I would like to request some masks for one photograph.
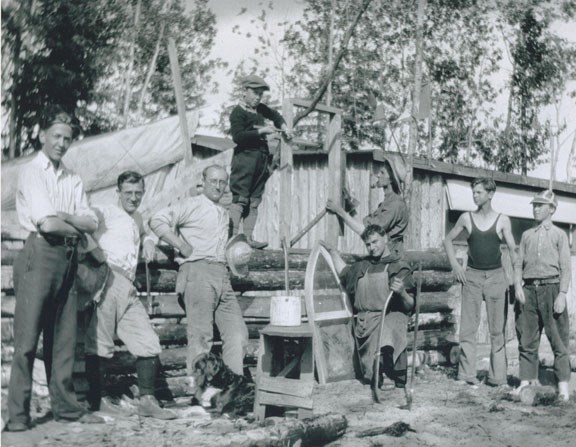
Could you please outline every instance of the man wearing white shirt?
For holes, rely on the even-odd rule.
[[[203,194],[187,198],[154,214],[150,220],[150,228],[159,237],[180,251],[181,257],[176,259],[180,265],[177,281],[176,292],[183,294],[187,315],[187,333],[188,341],[187,364],[188,374],[192,375],[192,362],[196,356],[210,351],[213,337],[213,323],[217,324],[223,343],[223,362],[237,374],[242,374],[244,351],[248,338],[248,334],[237,299],[232,289],[226,263],[225,253],[229,226],[229,214],[219,203],[228,185],[228,174],[222,166],[212,165],[203,170]]]
[[[161,351],[159,339],[150,322],[149,317],[142,303],[138,297],[133,282],[135,278],[141,239],[145,234],[142,218],[137,209],[141,202],[145,189],[143,176],[135,172],[127,171],[120,175],[117,182],[119,199],[118,205],[94,207],[100,222],[94,237],[104,254],[109,270],[109,275],[101,296],[96,300],[94,312],[90,321],[86,336],[86,373],[89,384],[88,401],[93,411],[100,408],[102,383],[105,359],[113,358],[114,351],[114,332],[123,341],[130,353],[136,357],[136,365],[140,395],[138,415],[163,419],[175,419],[175,414],[160,407],[154,395],[155,383],[160,364],[158,356]],[[146,261],[154,260],[155,241],[148,236],[143,241],[143,255]]]
[[[10,381],[8,402],[9,420],[6,428],[10,431],[24,431],[30,428],[30,410],[33,364],[40,334],[43,333],[44,361],[54,419],[60,421],[76,421],[84,423],[94,423],[105,422],[100,418],[87,412],[77,401],[72,382],[76,337],[77,301],[68,297],[77,269],[77,245],[86,233],[92,233],[97,227],[97,218],[89,206],[80,177],[63,165],[62,160],[77,133],[77,121],[60,106],[48,106],[41,117],[39,138],[43,149],[27,164],[23,166],[19,175],[16,202],[17,211],[20,223],[30,234],[21,253],[14,264],[14,284],[16,296],[14,354]]]

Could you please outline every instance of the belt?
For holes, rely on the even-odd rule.
[[[553,284],[558,284],[560,281],[558,276],[554,277],[544,278],[530,278],[524,279],[524,284],[530,286],[537,286]]]
[[[63,246],[68,247],[76,247],[81,239],[76,236],[69,236],[71,237],[43,234],[38,233],[38,237],[41,237],[47,241],[51,245]]]

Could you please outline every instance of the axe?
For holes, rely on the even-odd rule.
[[[410,380],[409,386],[406,389],[406,400],[407,402],[406,407],[410,412],[412,404],[414,389],[413,385],[414,381],[414,377],[416,372],[417,341],[418,327],[419,321],[420,299],[421,292],[422,274],[422,263],[420,260],[418,267],[418,273],[415,310],[415,315],[414,338],[412,349],[412,360]]]

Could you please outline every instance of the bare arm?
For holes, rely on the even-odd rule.
[[[514,238],[512,233],[510,220],[507,216],[503,216],[500,220],[501,224],[502,237],[507,245],[512,266],[514,266],[516,262],[516,247]],[[514,283],[514,278],[509,278],[510,284]]]
[[[344,223],[352,229],[357,234],[361,235],[365,228],[363,223],[355,219],[348,213],[343,209],[343,207],[335,203],[333,200],[329,199],[326,204],[326,208],[329,212],[337,215],[343,219]]]
[[[519,253],[514,262],[514,272],[515,294],[516,299],[519,303],[524,304],[525,302],[525,296],[523,291],[522,282],[522,271],[524,255],[525,237],[525,232],[522,236],[521,241],[519,245]]]
[[[340,274],[347,264],[342,258],[340,254],[333,246],[328,243],[324,241],[318,242],[328,251],[332,259],[335,268],[338,275]]]
[[[446,252],[453,271],[458,281],[465,285],[466,279],[465,272],[463,268],[458,262],[456,257],[454,248],[453,244],[453,240],[457,238],[462,231],[467,228],[466,221],[466,217],[469,213],[463,213],[459,218],[455,225],[443,241],[443,244]]]

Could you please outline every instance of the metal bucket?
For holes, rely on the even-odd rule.
[[[270,324],[276,326],[299,326],[301,323],[301,300],[299,296],[271,296],[270,315]]]

